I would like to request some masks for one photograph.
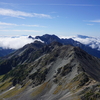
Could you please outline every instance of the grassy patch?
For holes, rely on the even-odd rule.
[[[74,100],[81,100],[80,97],[76,96],[77,95],[72,95],[73,99]]]
[[[44,83],[38,87],[36,89],[31,95],[34,96],[36,96],[40,94],[41,92],[42,94],[42,92],[45,88],[47,86],[48,82],[46,82]]]
[[[78,81],[79,82],[78,87],[79,88],[80,88],[86,84],[89,80],[89,76],[85,73],[82,73],[80,74],[73,79],[72,82],[74,82]]]
[[[9,78],[8,80],[0,84],[0,90],[1,92],[4,91],[12,85],[12,81],[11,83]]]
[[[68,83],[64,86],[63,90],[66,90],[67,89],[73,93],[77,92],[80,88],[77,88],[79,83],[77,80],[76,82],[71,83],[73,82]]]
[[[2,98],[7,98],[12,97],[20,93],[26,89],[26,87],[31,83],[29,82],[25,84],[24,87],[18,89],[18,86],[17,86],[11,90],[6,92],[0,96],[0,100]]]
[[[59,93],[62,89],[62,85],[59,85],[59,87],[58,85],[53,93],[54,94],[55,94]]]
[[[4,75],[0,75],[0,81],[2,79]]]

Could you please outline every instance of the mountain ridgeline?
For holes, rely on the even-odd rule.
[[[37,41],[33,43],[29,44],[7,56],[0,59],[0,100],[99,100],[100,98],[100,59],[93,56],[92,56],[80,48],[75,46],[69,45],[66,41],[66,45],[61,43],[61,38],[59,41],[59,38],[54,36],[55,37],[54,39],[51,35],[51,39],[47,34],[45,37],[35,37],[37,38],[41,38],[42,41],[46,40],[45,41],[44,43]],[[44,38],[46,37],[47,39]]]
[[[64,38],[61,39],[55,35],[52,35],[46,34],[42,36],[36,36],[35,39],[39,39],[43,41],[44,43],[49,44],[53,42],[58,42],[63,44],[66,45],[78,46],[79,47],[91,55],[95,56],[96,57],[100,58],[100,51],[99,51],[96,49],[91,48],[89,45],[85,45],[81,43],[70,38],[71,39],[65,39],[67,38],[63,39]],[[83,36],[79,35],[79,37],[85,38],[88,36]],[[34,38],[30,37],[31,38],[33,39]]]
[[[31,36],[26,37],[30,39],[34,41],[33,42],[37,39],[37,41],[40,41],[45,42],[43,43],[47,45],[52,43],[53,42],[58,42],[62,44],[67,45],[78,46],[79,47],[91,55],[95,56],[96,57],[100,58],[100,57],[99,42],[92,41],[95,40],[97,38],[94,38],[92,39],[90,36],[90,38],[89,37],[87,36],[78,35],[78,38],[83,39],[88,38],[89,38],[89,41],[90,39],[92,40],[91,43],[86,45],[85,45],[77,41],[73,40],[73,38],[68,39],[66,38],[64,39],[63,37],[62,39],[55,35],[54,35],[44,34],[46,35],[33,37]],[[13,52],[14,51],[16,50],[8,49],[2,49],[1,47],[0,52],[0,57],[6,56],[7,55]],[[96,48],[92,48],[92,46],[94,47]]]

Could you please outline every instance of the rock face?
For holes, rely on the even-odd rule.
[[[4,100],[2,99],[9,100],[95,100],[93,99],[98,100],[100,99],[100,92],[99,94],[100,88],[100,59],[97,58],[90,55],[84,51],[77,47],[76,47],[69,45],[64,45],[60,43],[56,42],[54,42],[48,45],[44,45],[43,43],[37,42],[36,43],[27,45],[19,50],[8,56],[7,57],[0,60],[0,75],[1,73],[0,80],[0,100]]]

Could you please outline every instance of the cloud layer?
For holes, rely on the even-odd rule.
[[[0,36],[0,47],[4,48],[5,49],[9,49],[7,48],[12,49],[18,49],[29,43],[31,43],[35,41],[36,40],[37,40],[37,39],[32,39],[28,38],[28,36]],[[80,35],[76,35],[78,36],[74,36],[62,37],[60,38],[71,38],[76,41],[78,41],[83,44],[87,45],[94,49],[96,49],[100,51],[100,37],[96,38],[97,37],[92,37]],[[38,39],[38,40],[39,41],[43,42],[40,40]]]
[[[98,20],[90,20],[90,22],[100,23],[100,19]]]
[[[64,38],[71,38],[76,41],[78,41],[83,44],[87,45],[94,49],[96,49],[100,51],[100,37],[96,38],[98,37],[93,37],[80,35],[75,36],[63,37]]]
[[[31,43],[35,41],[37,39],[32,40],[34,39],[29,39],[28,36],[7,36],[3,37],[5,36],[0,36],[0,47],[4,48],[5,49],[9,49],[7,48],[12,49],[18,49],[29,43]],[[38,41],[40,41],[39,39]]]

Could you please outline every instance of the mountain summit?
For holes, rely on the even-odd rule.
[[[76,47],[69,45],[64,45],[58,42],[54,42],[50,44],[46,45],[44,43],[38,42],[34,42],[36,43],[29,44],[18,50],[0,61],[0,70],[1,74],[3,74],[0,78],[0,99],[11,100],[62,100],[95,100],[93,99],[98,100],[100,99],[99,89],[100,91],[100,59],[97,58],[90,55],[78,47]]]

